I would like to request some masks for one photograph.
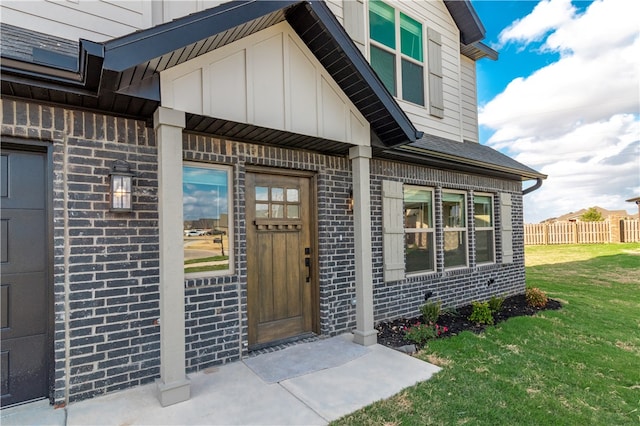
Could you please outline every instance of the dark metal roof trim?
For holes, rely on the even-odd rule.
[[[461,42],[466,45],[469,45],[484,39],[485,33],[485,29],[470,1],[468,0],[444,0],[445,5],[449,11],[460,31]]]
[[[105,68],[114,71],[122,72],[139,64],[149,62],[170,52],[182,51],[187,46],[195,47],[202,40],[213,41],[209,38],[273,14],[281,12],[300,1],[261,1],[251,0],[228,2],[216,7],[199,12],[147,29],[142,30],[105,42],[104,46],[106,54],[105,63]],[[215,49],[264,28],[258,26],[247,34],[231,37],[233,33],[225,34],[228,39],[216,44]],[[175,58],[175,63],[169,64],[164,68],[157,68],[160,71],[192,58],[187,55],[181,58]],[[199,49],[199,55],[214,49]]]
[[[418,140],[424,135],[418,131],[402,109],[388,91],[364,56],[337,20],[324,1],[312,0],[299,5],[288,12],[287,17],[288,22],[312,51],[325,68],[334,78],[338,84],[369,122],[376,133],[386,146],[394,146]],[[329,33],[331,37],[322,36]],[[314,22],[310,22],[312,16]]]
[[[457,168],[462,171],[512,178],[517,177],[524,180],[533,179],[545,179],[547,176],[487,146],[474,142],[465,141],[459,142],[437,137],[429,134],[419,141],[400,147],[384,150],[382,155],[388,158],[402,158],[428,164]]]

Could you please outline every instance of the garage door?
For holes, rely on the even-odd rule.
[[[7,150],[3,147],[1,157],[0,183],[1,199],[1,218],[0,222],[1,250],[1,340],[0,353],[1,375],[1,405],[6,406],[47,396],[48,372],[48,275],[47,271],[46,154],[37,152],[26,152]]]

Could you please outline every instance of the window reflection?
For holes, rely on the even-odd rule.
[[[255,218],[286,219],[300,219],[300,192],[299,188],[265,187],[256,187]]]
[[[230,202],[230,168],[219,166],[207,166],[183,165],[183,208],[184,228],[183,243],[184,247],[185,273],[212,273],[216,271],[230,271],[229,255],[230,247],[230,220],[229,216]]]

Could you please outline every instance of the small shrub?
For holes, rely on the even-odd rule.
[[[501,296],[496,296],[494,295],[489,299],[488,304],[489,308],[493,315],[501,311],[505,298]]]
[[[425,324],[435,323],[440,315],[441,311],[441,302],[439,301],[437,302],[428,302],[421,306],[420,310]]]
[[[456,307],[452,306],[446,306],[448,307],[443,307],[441,310],[441,314],[444,315],[454,316],[454,317],[459,315],[458,309]]]
[[[494,323],[493,315],[488,302],[481,302],[475,301],[471,303],[473,305],[472,312],[468,319],[471,321],[481,324],[486,324],[490,325]]]
[[[424,324],[420,324],[412,327],[407,330],[405,334],[406,338],[414,343],[418,346],[422,346],[426,345],[427,341],[432,338],[436,337],[436,333],[434,325]]]
[[[437,324],[417,324],[405,331],[405,337],[420,347],[426,345],[427,341],[447,332],[449,329],[445,326],[440,326]]]
[[[540,308],[546,306],[548,299],[546,293],[538,288],[527,288],[525,294],[527,303],[531,306]]]

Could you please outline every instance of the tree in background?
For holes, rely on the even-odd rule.
[[[600,212],[594,207],[590,207],[587,211],[580,216],[580,220],[584,222],[595,222],[604,221],[604,218]]]

